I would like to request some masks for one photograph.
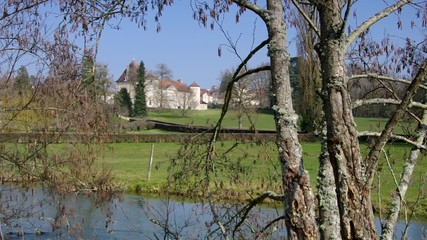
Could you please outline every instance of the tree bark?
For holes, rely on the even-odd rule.
[[[374,223],[370,192],[364,184],[361,153],[357,134],[352,113],[350,93],[347,88],[347,83],[345,77],[345,65],[344,58],[346,47],[346,43],[345,38],[342,32],[343,21],[341,15],[341,11],[343,2],[339,0],[333,0],[326,3],[318,3],[320,17],[321,33],[321,39],[318,47],[318,52],[321,63],[322,75],[322,90],[324,101],[324,110],[326,118],[327,130],[327,147],[335,180],[336,190],[340,220],[340,230],[341,238],[346,239],[378,239]]]
[[[288,65],[289,67],[289,57],[286,42],[286,26],[283,19],[283,4],[281,0],[267,0],[267,9],[269,13],[266,23],[270,39],[269,50],[272,80],[275,97],[273,106],[277,133],[277,143],[282,172],[283,191],[285,195],[285,219],[287,227],[289,239],[318,239],[318,232],[314,209],[315,205],[308,174],[304,169],[302,158],[302,149],[298,140],[297,125],[297,121],[298,117],[293,108],[292,101]]]
[[[321,239],[340,239],[340,221],[335,183],[332,166],[330,161],[329,154],[327,149],[326,132],[326,126],[324,126],[321,134],[321,153],[319,157],[320,163],[319,162],[318,179],[318,191],[317,195],[318,197],[319,219],[319,227],[320,235]]]

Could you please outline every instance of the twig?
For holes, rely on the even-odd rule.
[[[262,202],[267,198],[277,201],[284,201],[284,195],[279,195],[273,192],[269,191],[267,191],[253,200],[247,205],[245,207],[241,209],[237,215],[240,215],[243,211],[243,215],[240,219],[240,220],[235,227],[233,231],[233,237],[235,236],[235,232],[238,230],[245,220],[252,208],[256,206]]]
[[[281,216],[280,216],[275,219],[274,219],[267,224],[262,230],[257,233],[256,238],[270,227],[271,227],[271,225],[281,220],[285,219],[285,216],[283,215]]]

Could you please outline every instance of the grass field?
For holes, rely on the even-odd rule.
[[[148,168],[150,156],[151,143],[122,143],[111,145],[108,151],[105,152],[104,160],[110,165],[118,180],[128,186],[128,190],[132,192],[136,188],[149,192],[155,192],[159,191],[166,186],[170,159],[182,145],[174,143],[163,143],[154,145],[154,159],[150,182],[147,179]],[[277,190],[276,188],[280,187],[280,174],[278,173],[279,165],[277,161],[277,155],[274,144],[268,144],[265,146],[260,146],[253,144],[240,144],[229,156],[229,161],[240,161],[240,165],[245,172],[238,182],[231,181],[229,173],[224,173],[220,180],[224,182],[224,188],[234,192],[240,192],[242,196],[246,194],[256,194],[268,190]],[[379,205],[378,200],[380,195],[381,201],[381,206],[386,206],[390,201],[390,197],[395,188],[395,181],[384,158],[382,158],[379,166],[380,170],[375,182],[373,193],[373,201],[377,207]],[[419,159],[410,188],[407,194],[407,203],[414,203],[418,198],[420,193],[424,193],[427,189],[423,182],[426,180],[427,157],[424,156]],[[316,186],[316,177],[318,166],[318,157],[320,146],[318,143],[303,143],[304,160],[305,168],[309,172],[313,188]],[[409,151],[409,147],[402,144],[394,144],[387,149],[392,167],[395,172],[394,175],[399,177],[404,161],[404,156],[408,155]],[[424,197],[420,202],[421,214],[425,220],[427,217],[427,199]],[[224,146],[220,145],[224,148],[232,144],[226,142]]]
[[[221,111],[220,109],[210,109],[205,111],[198,111],[194,110],[189,112],[188,116],[184,117],[180,116],[180,112],[176,110],[171,110],[160,112],[149,112],[149,118],[151,119],[168,122],[182,124],[188,124],[196,126],[213,126],[217,121],[220,115]],[[272,113],[252,111],[249,115],[251,120],[255,124],[255,128],[259,130],[275,130],[275,127]],[[388,119],[380,118],[355,118],[358,131],[379,131],[383,129]],[[237,112],[233,110],[229,110],[225,117],[223,124],[223,128],[238,128],[238,116]],[[408,133],[408,129],[415,129],[416,125],[414,123],[402,122],[397,127],[394,132],[397,134],[404,134]],[[248,129],[250,125],[250,122],[248,116],[243,116],[243,128]]]
[[[160,112],[149,112],[149,118],[156,120],[181,124],[188,124],[196,126],[213,126],[217,121],[221,113],[221,109],[210,109],[205,111],[196,111],[198,110],[189,111],[188,116],[184,117],[180,116],[180,112],[177,110],[171,110]],[[251,120],[255,125],[256,129],[269,130],[274,130],[274,121],[271,113],[261,113],[254,110],[249,115]],[[238,112],[230,110],[226,115],[223,124],[223,128],[239,128],[238,116]],[[249,128],[250,122],[248,116],[243,116],[243,128]]]

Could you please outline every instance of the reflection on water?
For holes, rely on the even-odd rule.
[[[115,199],[105,203],[97,204],[90,198],[80,196],[54,197],[43,193],[41,189],[18,190],[5,186],[0,186],[0,205],[1,229],[6,239],[77,239],[81,237],[85,239],[151,239],[162,238],[165,234],[171,239],[178,237],[185,239],[202,239],[207,237],[208,232],[216,230],[216,225],[212,223],[212,214],[206,205],[143,197],[125,194],[121,199]],[[248,233],[252,230],[279,216],[279,211],[272,208],[258,208],[253,211],[251,224],[242,225],[242,230]],[[412,223],[409,229],[408,239],[427,239],[427,225],[423,223]],[[286,235],[282,224],[270,229],[275,232],[268,238],[281,239]],[[236,208],[217,209],[222,215],[234,215]],[[396,231],[401,234],[403,227],[402,222]],[[7,216],[12,215],[14,220],[8,221]],[[25,236],[17,236],[21,231]],[[37,232],[43,234],[37,236]],[[219,232],[215,231],[213,236]]]

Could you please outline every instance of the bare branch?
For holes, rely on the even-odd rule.
[[[271,67],[269,66],[261,66],[263,67],[259,67],[254,69],[250,69],[246,71],[246,72],[234,78],[234,82],[236,82],[243,78],[244,78],[252,74],[264,71],[270,71]]]
[[[412,149],[409,155],[407,158],[401,174],[399,183],[396,188],[395,192],[392,196],[392,200],[390,206],[388,215],[384,226],[382,230],[382,234],[381,239],[391,239],[393,235],[397,220],[401,209],[402,203],[405,203],[405,196],[407,191],[410,184],[410,180],[412,177],[417,161],[418,157],[420,153],[420,149]],[[417,132],[417,136],[416,143],[426,145],[422,143],[424,143],[426,135],[427,110],[424,110],[422,119],[420,119],[420,123]],[[423,100],[426,101],[426,99]]]
[[[405,137],[405,136],[393,134],[390,134],[390,138],[393,139],[402,141],[412,145],[417,148],[420,149],[427,150],[427,146],[421,143],[421,144],[417,142],[413,141],[408,138]],[[380,137],[381,135],[381,133],[379,132],[363,131],[358,133],[358,137],[367,136],[376,137]]]
[[[292,1],[294,5],[297,9],[298,11],[303,17],[307,22],[312,30],[315,32],[318,37],[320,37],[320,33],[316,26],[316,25],[312,20],[304,11],[301,7],[299,3],[295,0],[292,0]]]
[[[25,107],[14,108],[0,109],[0,113],[20,112],[27,111],[48,110],[61,111],[65,112],[69,112],[69,110],[61,108],[53,107],[31,107],[23,106]]]
[[[417,90],[422,81],[426,78],[427,74],[427,61],[424,61],[423,65],[420,68],[416,76],[407,89],[407,91],[401,102],[398,106],[395,112],[391,118],[390,118],[381,134],[377,140],[375,144],[371,149],[367,157],[366,156],[367,163],[367,167],[365,171],[369,180],[368,179],[369,184],[372,180],[373,172],[378,162],[380,151],[385,144],[391,136],[393,130],[396,125],[408,108],[412,103],[411,101]]]
[[[251,211],[251,209],[261,203],[267,198],[277,201],[284,201],[284,195],[279,195],[273,192],[269,191],[268,191],[264,193],[251,201],[248,205],[243,208],[242,209],[237,215],[240,215],[243,211],[243,214],[241,218],[240,216],[240,220],[236,225],[233,231],[233,237],[235,234],[235,232],[239,230],[240,226],[242,225],[250,211]]]
[[[224,99],[224,106],[223,104],[221,115],[215,127],[215,129],[214,133],[211,140],[215,141],[217,137],[217,135],[219,131],[224,117],[227,112],[231,97],[234,83],[241,79],[238,75],[241,70],[256,53],[264,47],[270,42],[270,39],[267,39],[262,42],[248,54],[248,55],[240,64],[233,75],[232,81],[227,85],[227,90]]]
[[[157,220],[153,218],[150,218],[149,221],[159,226],[163,229],[165,230],[166,236],[170,236],[174,238],[175,239],[180,239],[179,235],[172,231],[170,229],[166,224],[162,223]]]
[[[281,216],[280,216],[274,219],[267,224],[262,230],[257,233],[257,237],[270,227],[271,227],[271,225],[281,220],[284,220],[285,218],[285,216],[283,215]]]
[[[348,80],[350,81],[352,80],[364,78],[369,79],[376,79],[381,80],[394,82],[406,84],[408,85],[411,84],[411,81],[404,79],[395,78],[387,76],[382,76],[375,74],[363,74],[359,75],[356,75],[350,76]],[[421,83],[420,88],[427,90],[427,86]]]
[[[344,36],[345,29],[346,23],[347,23],[351,8],[353,4],[353,0],[347,0],[347,2],[346,11],[345,11],[343,23],[340,30],[340,35],[343,36]]]
[[[397,191],[399,195],[400,195],[399,184],[397,180],[397,179],[396,175],[394,171],[387,152],[386,152],[383,147],[382,151],[386,160],[388,168],[393,178],[393,180],[397,189],[399,190]],[[401,195],[400,198],[403,199],[403,198]]]
[[[345,49],[349,47],[351,43],[370,27],[377,22],[382,19],[386,17],[398,9],[407,4],[411,2],[411,0],[401,0],[378,12],[374,15],[361,24],[358,28],[351,33],[347,38]]]
[[[352,105],[352,108],[356,108],[367,105],[380,104],[387,104],[398,105],[402,103],[402,101],[400,100],[385,98],[374,98],[370,99],[365,99],[367,100],[360,99],[356,100]],[[407,107],[410,108],[416,107],[417,108],[423,109],[427,109],[427,104],[425,104],[418,102],[410,102]]]
[[[233,2],[234,2],[241,7],[243,7],[249,9],[263,19],[263,21],[268,22],[269,20],[267,16],[268,16],[268,11],[264,9],[263,9],[249,1],[245,0],[233,0]]]

